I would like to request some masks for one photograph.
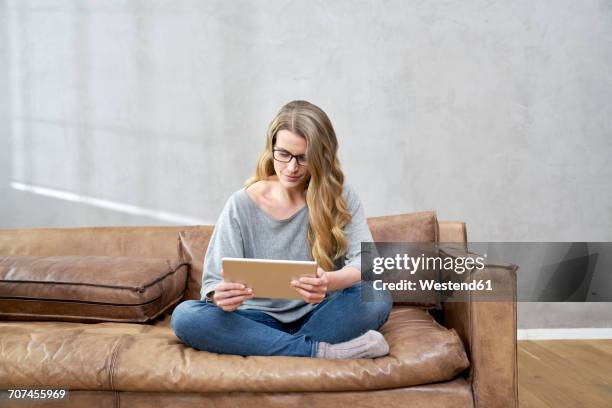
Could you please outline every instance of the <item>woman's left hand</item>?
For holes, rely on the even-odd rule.
[[[298,292],[307,303],[320,303],[325,297],[329,283],[326,271],[319,267],[317,268],[317,277],[302,277],[291,282],[291,286]]]

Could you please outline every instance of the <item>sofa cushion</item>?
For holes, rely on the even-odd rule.
[[[187,289],[185,293],[184,300],[198,300],[202,297],[200,293],[202,282],[204,258],[213,230],[213,226],[199,226],[201,227],[187,229],[179,233],[179,249],[183,258],[190,263],[190,269]]]
[[[400,242],[423,243],[437,243],[439,239],[439,228],[435,211],[419,212],[396,215],[375,217],[368,218],[368,224],[372,234],[374,241],[383,242]]]
[[[439,228],[436,213],[432,211],[369,218],[368,223],[377,247],[378,256],[394,256],[394,245],[380,244],[393,242],[400,243],[411,243],[408,245],[398,245],[399,250],[412,252],[415,258],[424,253],[430,256],[436,256],[439,239]],[[440,309],[440,294],[434,289],[407,292],[403,291],[391,291],[395,304],[416,306],[428,309]],[[385,282],[399,282],[403,279],[415,280],[410,276],[406,276],[403,271],[385,273]],[[426,279],[439,280],[439,272],[435,270],[421,270],[418,279]]]
[[[188,273],[187,263],[180,261],[171,261],[160,258],[111,257],[103,256],[55,256],[45,257],[23,256],[0,256],[0,318],[15,320],[60,320],[89,322],[98,321],[143,322],[152,319],[180,300],[184,292]]]
[[[258,392],[356,391],[405,387],[451,380],[469,366],[468,360],[461,341],[455,332],[440,325],[423,309],[411,307],[396,307],[392,311],[389,319],[381,329],[390,345],[390,355],[377,359],[329,360],[298,357],[272,357],[220,355],[196,350],[180,343],[172,331],[169,316],[155,325],[103,323],[89,325],[61,322],[0,322],[0,384],[5,388],[40,388],[51,387],[75,390],[107,390],[161,392],[220,392],[235,391]]]

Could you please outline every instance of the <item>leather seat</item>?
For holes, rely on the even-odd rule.
[[[176,338],[170,326],[170,314],[152,324],[101,323],[91,324],[60,322],[0,322],[1,342],[0,353],[0,383],[3,387],[62,388],[73,390],[102,390],[176,392],[276,392],[359,391],[405,387],[451,380],[470,365],[461,341],[455,331],[438,324],[427,311],[414,307],[396,307],[381,330],[390,344],[390,354],[384,358],[357,360],[326,360],[291,357],[248,357],[213,354],[185,347]]]

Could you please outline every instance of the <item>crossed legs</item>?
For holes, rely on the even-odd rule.
[[[258,310],[237,310],[233,312],[225,312],[212,303],[196,300],[184,301],[174,311],[172,317],[172,325],[176,335],[183,343],[197,349],[221,354],[254,355],[269,356],[274,355],[316,357],[318,342],[335,344],[353,339],[371,330],[376,330],[387,320],[392,304],[387,293],[381,301],[365,302],[361,300],[361,285],[370,283],[360,282],[352,287],[333,293],[297,322],[285,324]]]

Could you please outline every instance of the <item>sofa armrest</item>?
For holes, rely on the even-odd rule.
[[[483,280],[491,280],[496,290],[505,291],[501,301],[476,301],[470,294],[465,301],[444,302],[442,313],[445,326],[456,330],[463,342],[471,364],[468,378],[472,385],[475,407],[518,407],[517,348],[516,282],[517,266],[508,264],[490,264],[481,269],[475,269],[469,274],[464,274],[464,279]],[[452,250],[441,249],[441,256],[448,257],[475,255],[466,252],[462,245],[458,245]]]

